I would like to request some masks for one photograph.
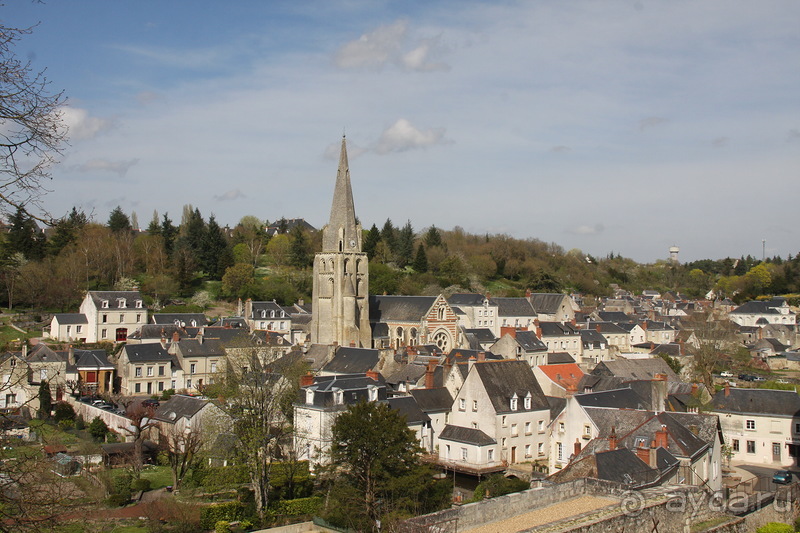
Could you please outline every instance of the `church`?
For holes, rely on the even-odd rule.
[[[313,267],[313,287],[312,306],[313,312],[310,335],[312,344],[351,346],[372,349],[372,337],[369,319],[369,270],[367,253],[362,252],[362,229],[356,218],[351,185],[345,138],[343,137],[329,222],[322,230],[322,251],[315,256]]]

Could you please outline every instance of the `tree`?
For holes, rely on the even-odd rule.
[[[226,269],[225,273],[222,278],[222,287],[225,292],[231,296],[237,298],[245,298],[251,295],[254,288],[255,279],[254,276],[254,267],[250,264],[242,263],[238,263]]]
[[[47,242],[47,253],[53,256],[57,255],[67,246],[77,241],[81,229],[88,223],[88,219],[85,213],[73,207],[71,212],[66,216],[60,219],[55,223],[53,236]]]
[[[165,432],[164,445],[172,475],[174,489],[179,490],[184,479],[189,471],[195,467],[201,459],[200,452],[204,442],[202,428],[196,427],[181,429],[172,424]]]
[[[369,260],[372,260],[376,253],[376,248],[381,239],[380,231],[374,223],[371,228],[365,233],[363,240],[362,251],[367,254]]]
[[[443,485],[434,481],[432,469],[420,461],[422,451],[412,430],[408,428],[405,418],[386,404],[378,402],[363,402],[351,406],[336,419],[331,431],[332,442],[331,459],[336,479],[331,495],[333,502],[329,507],[328,516],[335,524],[361,531],[375,531],[381,528],[380,522],[386,523],[388,518],[428,512],[444,506],[451,496]]]
[[[0,122],[3,126],[0,132],[0,205],[3,211],[22,209],[26,210],[28,206],[40,207],[40,199],[45,190],[40,183],[50,178],[49,169],[61,152],[61,148],[66,140],[67,130],[64,126],[61,107],[64,102],[63,93],[50,94],[48,81],[43,72],[36,72],[32,70],[30,61],[22,61],[16,57],[14,48],[18,40],[23,36],[31,33],[31,28],[11,28],[0,23]]]
[[[213,214],[212,214],[209,219],[205,232],[204,244],[201,251],[203,270],[208,273],[209,277],[213,279],[221,279],[226,269],[233,264],[233,256],[231,248],[223,231],[218,224]]]
[[[412,267],[416,272],[421,273],[427,272],[428,268],[428,263],[424,245],[421,242],[418,246],[416,254],[413,262]]]
[[[393,254],[396,247],[396,235],[397,231],[388,217],[381,231],[381,238],[384,243]]]
[[[24,209],[20,207],[10,219],[10,226],[8,234],[8,245],[13,252],[18,252],[24,255],[26,259],[33,260],[41,259],[44,255],[44,251],[45,239],[35,220]],[[0,184],[0,192],[2,189],[2,184]],[[2,198],[0,195],[0,203]]]
[[[105,422],[97,415],[90,423],[88,427],[89,434],[97,441],[104,441],[109,429]]]
[[[425,245],[429,248],[437,246],[441,247],[443,245],[441,235],[439,231],[435,226],[431,226],[425,234],[423,241],[424,240]]]
[[[736,335],[737,325],[728,320],[719,320],[705,313],[696,313],[684,322],[684,328],[692,331],[695,339],[693,345],[688,348],[693,358],[691,365],[693,374],[695,379],[705,384],[707,390],[713,391],[713,374],[718,364],[726,360],[730,363],[740,356],[739,351],[743,348]]]
[[[131,223],[129,218],[122,210],[121,206],[118,206],[111,211],[107,225],[112,232],[117,233],[128,231],[132,229]]]
[[[311,252],[306,234],[300,225],[297,225],[291,230],[290,235],[291,242],[290,247],[290,264],[296,268],[308,268],[311,258]]]
[[[40,384],[39,393],[39,417],[43,419],[49,418],[52,410],[52,397],[49,384],[47,380],[42,380]]]
[[[265,519],[270,500],[270,484],[273,460],[280,455],[280,446],[290,438],[289,410],[299,388],[299,377],[304,372],[305,366],[300,355],[290,355],[274,361],[265,360],[265,350],[257,345],[245,343],[237,347],[229,345],[226,349],[226,359],[224,367],[214,379],[214,383],[208,386],[205,392],[207,396],[220,398],[219,406],[233,421],[233,432],[238,436],[240,443],[240,455],[249,475],[257,512],[261,519]]]
[[[158,425],[157,421],[152,418],[154,414],[154,408],[152,405],[146,406],[141,402],[137,402],[130,403],[126,410],[126,416],[130,421],[130,425],[121,427],[124,433],[133,438],[134,445],[131,460],[131,467],[132,473],[137,480],[140,476],[143,465],[143,443],[150,429]]]
[[[414,254],[414,232],[410,221],[407,221],[406,225],[401,228],[397,235],[396,246],[396,262],[398,267],[403,268],[407,265],[412,262]]]

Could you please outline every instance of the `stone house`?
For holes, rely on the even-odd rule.
[[[242,315],[251,331],[260,330],[264,330],[290,336],[292,329],[292,319],[291,314],[274,301],[254,301],[248,299],[245,301]]]
[[[734,309],[729,314],[729,319],[738,324],[744,326],[752,326],[759,325],[759,320],[763,319],[762,323],[769,324],[795,325],[797,323],[796,314],[792,312],[784,297],[775,297],[769,300],[749,301]]]
[[[118,383],[117,391],[124,396],[137,395],[159,395],[166,389],[178,390],[184,386],[183,371],[177,356],[170,353],[166,343],[125,345],[120,353],[117,361]]]
[[[536,317],[542,322],[557,322],[566,323],[574,321],[576,308],[572,299],[569,295],[557,293],[532,293],[528,292],[527,297],[536,314]]]
[[[493,344],[488,350],[507,359],[519,359],[527,361],[531,367],[547,363],[547,357],[548,351],[547,347],[541,339],[537,337],[535,332],[526,330],[519,330],[512,328],[502,328],[502,337]]]
[[[498,298],[496,297],[492,299],[498,305],[498,317],[501,328],[506,327],[513,328],[519,330],[533,330],[534,321],[537,317],[536,312],[530,302],[527,298],[518,298],[508,297]]]
[[[498,305],[488,296],[474,293],[457,293],[447,298],[447,302],[451,307],[460,309],[463,313],[462,319],[464,327],[468,329],[476,329],[483,328],[491,330],[495,337],[500,336],[500,325]]]
[[[407,346],[430,344],[436,345],[442,352],[447,352],[462,345],[457,314],[442,295],[434,297],[424,296],[401,296],[371,295],[369,299],[370,322],[374,332],[382,326],[387,330],[389,347],[396,349]]]

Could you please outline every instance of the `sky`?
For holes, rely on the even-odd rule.
[[[304,218],[318,229],[328,221],[342,134],[346,135],[356,211],[363,226],[411,223],[418,232],[430,226],[540,240],[601,257],[613,252],[643,263],[667,258],[669,246],[680,247],[680,261],[761,255],[785,257],[800,252],[797,211],[800,191],[800,3],[795,0],[422,1],[338,0],[305,1],[109,0],[7,0],[0,8],[0,21],[8,27],[37,27],[16,45],[16,53],[47,73],[53,91],[63,90],[68,99],[63,116],[70,129],[70,142],[52,173],[44,205],[53,216],[63,216],[75,205],[103,224],[118,204],[145,229],[155,212],[178,222],[187,203],[224,225],[234,225],[246,214],[265,220]]]

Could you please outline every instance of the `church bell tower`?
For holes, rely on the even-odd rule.
[[[366,253],[362,252],[362,228],[356,220],[346,148],[346,141],[343,137],[329,223],[322,229],[322,251],[315,256],[313,268],[313,282],[311,340],[312,344],[334,344],[372,348],[368,306],[368,259]]]

